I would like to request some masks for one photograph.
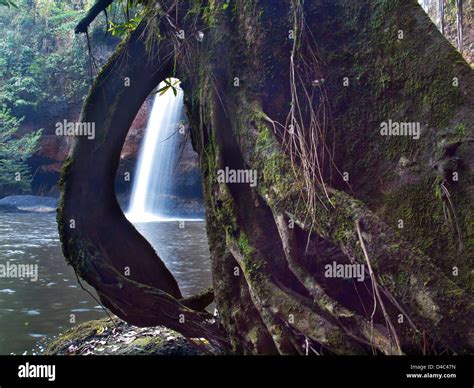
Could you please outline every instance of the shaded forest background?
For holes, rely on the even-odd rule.
[[[74,33],[74,27],[86,11],[95,2],[91,0],[54,1],[48,0],[15,0],[15,6],[0,6],[0,132],[5,143],[7,139],[18,139],[28,133],[37,135],[30,137],[29,147],[23,147],[24,142],[10,142],[10,148],[0,150],[0,158],[3,162],[0,180],[0,196],[25,193],[44,194],[55,193],[54,187],[58,179],[61,165],[68,151],[68,139],[54,136],[55,123],[67,120],[74,121],[78,119],[81,105],[91,83],[92,77],[113,51],[120,39],[110,33],[105,34],[105,21],[99,20],[90,27],[90,40],[93,44],[94,62],[89,58],[87,41],[82,37],[77,37]],[[21,180],[12,179],[16,171],[22,171]]]

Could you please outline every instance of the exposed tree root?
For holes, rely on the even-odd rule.
[[[357,221],[365,226],[361,233],[364,237],[371,260],[372,267],[379,284],[386,288],[397,299],[416,326],[424,329],[439,342],[456,351],[463,352],[472,351],[474,343],[474,333],[472,323],[473,299],[432,265],[427,257],[419,251],[415,250],[402,241],[385,225],[358,202],[343,193],[330,190],[333,202],[337,204],[334,212],[340,214],[340,218],[331,216],[324,211],[321,212],[316,230],[320,235],[341,246],[345,253],[360,263],[366,262],[355,228],[347,226],[345,230],[343,225],[354,225]],[[290,210],[287,215],[293,218],[301,227],[306,228]],[[341,226],[345,237],[342,241],[335,236],[338,230],[341,234]],[[453,327],[464,327],[464,332],[453,331]],[[405,280],[399,277],[404,273],[409,274]],[[453,295],[456,295],[456,303],[453,307]]]
[[[295,275],[305,287],[314,299],[315,303],[323,310],[335,317],[340,325],[342,330],[355,339],[360,339],[364,342],[373,346],[378,350],[387,355],[396,354],[400,354],[401,350],[396,348],[390,339],[384,334],[369,324],[366,319],[342,306],[336,301],[329,297],[318,283],[312,274],[299,264],[295,257],[293,245],[297,243],[292,235],[292,231],[289,227],[289,219],[281,214],[276,214],[275,219],[283,244],[289,267]]]
[[[242,254],[238,249],[237,245],[234,241],[230,248],[233,255],[241,267],[250,290],[254,304],[261,313],[262,317],[272,329],[270,332],[279,349],[284,348],[288,340],[278,328],[271,324],[277,316],[282,322],[287,322],[293,327],[301,333],[325,347],[332,352],[336,354],[357,354],[364,353],[364,349],[348,338],[339,328],[317,314],[309,308],[305,306],[294,296],[286,293],[271,281],[266,271],[254,275],[250,267],[259,263],[254,262],[255,258],[258,254],[254,253],[252,257],[246,258]],[[268,316],[272,316],[271,320]]]

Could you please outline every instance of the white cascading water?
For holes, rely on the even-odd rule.
[[[172,217],[169,213],[169,198],[173,193],[173,173],[175,169],[178,155],[178,135],[177,131],[184,114],[183,91],[178,87],[176,97],[171,87],[162,95],[156,95],[153,104],[139,156],[132,192],[127,218],[134,222],[140,222],[168,220]],[[166,84],[162,83],[158,86],[160,90]]]

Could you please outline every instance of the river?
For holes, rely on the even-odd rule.
[[[54,213],[2,213],[0,217],[0,264],[9,265],[23,264],[38,265],[38,279],[0,278],[0,354],[36,354],[43,350],[44,341],[82,322],[103,317],[105,313],[99,304],[85,291],[79,285],[73,270],[66,263],[61,251]],[[176,278],[184,295],[189,296],[211,285],[211,277],[207,239],[204,222],[186,222],[181,225],[177,222],[151,222],[135,224],[136,228],[147,238]]]

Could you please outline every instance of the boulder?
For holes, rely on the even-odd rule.
[[[19,211],[28,212],[53,212],[57,209],[58,199],[53,197],[44,197],[29,195],[19,195],[17,196],[10,196],[0,199],[0,206],[3,211],[1,212],[15,212]]]

